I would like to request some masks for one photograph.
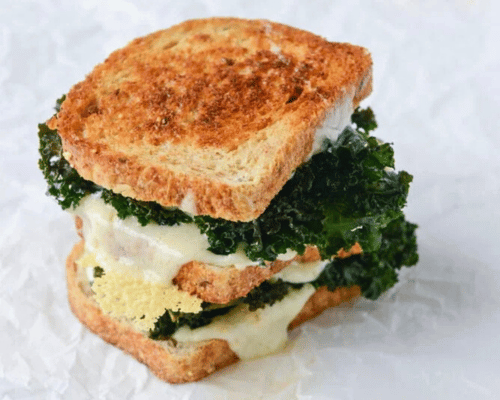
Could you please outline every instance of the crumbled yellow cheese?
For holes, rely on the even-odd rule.
[[[147,330],[152,329],[157,318],[164,314],[165,310],[179,311],[192,313],[201,312],[201,299],[179,290],[174,286],[168,286],[164,284],[149,282],[139,278],[130,273],[121,273],[108,269],[102,277],[95,278],[92,287],[95,299],[103,310],[116,318],[126,318],[134,324],[139,330]]]

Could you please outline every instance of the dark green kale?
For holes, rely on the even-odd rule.
[[[149,331],[149,338],[156,340],[163,340],[168,338],[174,334],[179,327],[177,323],[172,320],[171,312],[167,311],[163,315],[158,318],[155,324],[154,328]]]
[[[280,279],[273,281],[265,281],[261,284],[250,291],[245,298],[242,299],[242,302],[249,305],[249,310],[254,311],[260,308],[263,308],[267,305],[272,305],[276,302],[281,301],[288,293],[290,288],[299,288],[303,286],[302,284],[296,284],[285,282]]]
[[[416,264],[418,260],[417,247],[415,231],[417,226],[404,220],[403,215],[397,219],[390,222],[383,230],[381,244],[378,251],[356,255],[343,259],[335,259],[327,265],[317,280],[313,283],[315,287],[326,286],[332,291],[339,287],[348,287],[356,285],[360,286],[364,297],[375,300],[384,292],[397,283],[397,271],[403,266],[411,266]]]
[[[119,218],[124,219],[130,216],[135,216],[143,227],[152,221],[158,224],[171,226],[183,223],[193,222],[193,218],[183,212],[179,209],[175,208],[169,208],[163,207],[157,203],[151,201],[151,202],[140,201],[114,193],[110,190],[102,189],[101,197],[107,204],[111,204],[117,211]]]
[[[150,330],[149,335],[151,339],[158,340],[165,339],[171,336],[178,329],[183,326],[187,326],[193,329],[207,325],[216,317],[222,315],[227,314],[230,310],[234,308],[237,303],[226,306],[215,306],[208,303],[203,303],[202,305],[203,311],[199,313],[187,313],[167,311],[161,316],[157,320],[153,329]]]
[[[365,109],[362,109],[358,106],[351,117],[351,122],[355,124],[358,130],[361,130],[367,133],[377,128],[378,126],[376,122],[374,114],[371,108],[369,107]]]
[[[397,271],[404,266],[411,266],[416,264],[418,260],[417,247],[415,231],[417,226],[406,221],[402,215],[389,223],[382,230],[381,242],[377,251],[356,255],[343,259],[335,259],[327,265],[316,281],[311,282],[315,288],[326,286],[328,290],[333,291],[340,287],[360,286],[363,297],[374,300],[391,287],[397,282]],[[224,315],[238,305],[247,304],[250,312],[282,300],[290,290],[301,288],[304,284],[289,283],[278,279],[264,282],[250,291],[247,296],[225,306],[215,306],[208,303],[203,304],[204,311],[197,314],[174,312],[167,312],[158,319],[150,333],[151,339],[165,339],[169,337],[180,327],[186,325],[193,329],[209,324],[217,316]]]

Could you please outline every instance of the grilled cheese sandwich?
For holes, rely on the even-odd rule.
[[[74,216],[81,239],[67,260],[68,292],[73,313],[92,331],[146,363],[157,376],[169,382],[195,381],[230,363],[270,353],[284,345],[289,330],[326,309],[362,294],[374,299],[396,281],[399,267],[416,264],[415,226],[405,221],[402,212],[411,178],[406,172],[395,172],[391,147],[369,135],[376,125],[371,111],[356,108],[371,91],[372,61],[367,50],[347,43],[332,43],[305,31],[268,21],[225,18],[191,20],[135,40],[110,55],[58,102],[55,115],[40,127],[40,166],[49,184],[49,193]]]

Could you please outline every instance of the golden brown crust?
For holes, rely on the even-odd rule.
[[[183,344],[173,340],[163,341],[154,341],[135,330],[129,324],[112,318],[103,312],[92,299],[90,288],[78,276],[79,271],[75,261],[83,251],[83,240],[73,248],[69,255],[66,264],[68,295],[71,310],[74,314],[87,328],[107,342],[118,347],[146,365],[158,378],[171,383],[180,383],[196,381],[201,379],[218,370],[239,360],[238,356],[233,352],[225,340],[217,339],[208,340],[194,344]],[[292,329],[304,322],[318,315],[327,308],[338,305],[359,295],[359,287],[339,288],[334,292],[330,292],[324,288],[318,289],[309,299],[301,311],[290,324],[288,329]]]
[[[214,18],[189,21],[135,40],[125,47],[115,52],[69,92],[56,119],[50,120],[50,126],[59,130],[67,158],[82,176],[116,192],[142,200],[155,201],[165,206],[181,206],[183,198],[191,196],[197,213],[233,220],[252,220],[262,213],[272,199],[311,151],[315,129],[322,123],[328,111],[344,100],[355,105],[371,91],[371,58],[365,49],[345,43],[331,43],[311,33],[268,21]]]

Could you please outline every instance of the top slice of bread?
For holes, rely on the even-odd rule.
[[[115,192],[141,200],[154,201],[164,206],[176,206],[195,214],[237,221],[249,221],[259,216],[301,163],[306,160],[312,149],[315,131],[334,107],[347,103],[354,107],[371,92],[371,57],[364,48],[344,43],[332,43],[311,33],[269,21],[226,18],[212,18],[189,21],[135,40],[112,54],[69,92],[57,116],[48,122],[52,129],[57,129],[63,141],[64,155],[81,176]]]

